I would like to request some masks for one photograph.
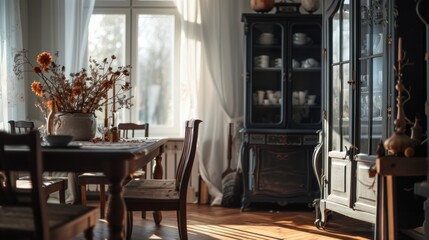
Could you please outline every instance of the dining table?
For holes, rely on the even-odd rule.
[[[62,147],[51,147],[48,145],[42,145],[43,167],[44,171],[75,172],[75,173],[90,172],[103,172],[110,181],[107,215],[107,219],[109,230],[109,239],[125,239],[124,230],[126,212],[126,208],[122,196],[122,187],[129,174],[143,167],[154,159],[154,172],[153,177],[157,179],[162,178],[163,172],[161,161],[167,139],[161,138],[145,138],[143,139],[128,139],[125,141],[116,142],[112,143],[108,142],[74,142]],[[20,157],[24,150],[17,148],[9,151],[10,157],[19,161]],[[160,211],[155,217],[161,218]]]

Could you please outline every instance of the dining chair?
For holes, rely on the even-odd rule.
[[[72,239],[77,235],[83,232],[86,239],[93,239],[93,230],[96,224],[98,215],[98,211],[96,207],[88,207],[79,205],[65,204],[51,204],[46,202],[43,184],[43,160],[40,141],[40,135],[38,131],[32,131],[22,134],[10,134],[0,130],[0,165],[3,172],[2,181],[0,185],[0,239],[32,239],[39,240],[62,239]],[[16,185],[11,177],[16,171],[23,172],[28,172],[30,178],[33,184],[32,188],[28,191],[16,188]],[[26,149],[18,152],[20,157],[18,162],[13,156],[16,153],[16,149]]]
[[[68,181],[66,178],[43,176],[42,186],[44,190],[47,200],[50,194],[57,192],[59,193],[59,199],[60,203],[65,203],[65,193],[68,187]],[[27,133],[31,131],[35,128],[34,122],[30,121],[17,121],[11,120],[7,122],[10,124],[10,130],[11,134],[22,134]],[[22,189],[31,189],[32,185],[29,176],[23,176],[16,179],[17,188]]]
[[[100,212],[100,218],[105,219],[106,196],[105,185],[109,185],[111,183],[108,179],[104,174],[100,173],[84,173],[78,176],[78,185],[80,188],[81,204],[86,206],[87,202],[87,185],[91,184],[99,186]],[[149,136],[149,123],[142,124],[128,123],[122,123],[118,124],[118,128],[121,134],[121,137],[125,139],[129,138],[129,136],[134,139],[136,130],[144,130],[144,136],[147,137]],[[131,174],[130,178],[139,177],[145,177],[145,170],[143,171],[137,171]],[[144,214],[141,215],[144,216]]]
[[[187,194],[188,184],[196,152],[199,125],[202,121],[198,119],[186,121],[184,144],[182,153],[176,173],[175,179],[140,179],[136,178],[131,180],[124,186],[123,197],[127,210],[126,239],[131,239],[133,224],[133,211],[176,211],[178,227],[180,239],[184,240],[187,239],[187,218],[186,214]]]

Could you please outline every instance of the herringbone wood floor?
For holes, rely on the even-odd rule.
[[[309,240],[348,239],[352,240],[373,239],[373,225],[369,223],[356,220],[334,213],[330,218],[325,230],[317,229],[314,225],[315,216],[314,210],[304,205],[288,205],[284,207],[280,207],[276,205],[268,206],[257,206],[242,212],[238,209],[232,209],[216,206],[188,204],[188,235],[190,240],[205,240],[214,239],[237,240],[251,239],[260,240],[276,239],[301,240]],[[132,238],[137,240],[148,239],[178,239],[177,225],[175,212],[163,212],[163,220],[160,226],[156,226],[153,221],[151,213],[147,213],[147,219],[141,219],[139,212],[134,212],[134,226]],[[106,223],[100,221],[95,230],[95,240],[107,239],[108,232]]]

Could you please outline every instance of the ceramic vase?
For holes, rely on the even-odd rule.
[[[70,113],[56,112],[52,122],[52,134],[59,135],[69,135],[73,136],[73,140],[78,141],[86,141],[90,140],[94,138],[96,133],[96,121],[95,117],[93,113]]]
[[[250,5],[253,10],[257,12],[268,12],[272,10],[274,6],[274,0],[250,0]]]
[[[318,10],[320,5],[320,4],[319,0],[301,0],[301,5],[304,10],[310,13],[312,13]]]

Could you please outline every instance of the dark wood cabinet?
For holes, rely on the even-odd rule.
[[[242,14],[245,32],[245,112],[242,148],[242,159],[244,187],[244,192],[242,200],[242,209],[246,208],[252,202],[271,202],[285,204],[293,202],[310,203],[318,196],[319,192],[312,168],[312,155],[319,138],[317,131],[321,129],[322,115],[322,85],[321,81],[322,75],[322,28],[320,15],[278,14]]]

